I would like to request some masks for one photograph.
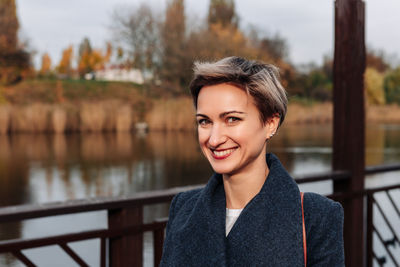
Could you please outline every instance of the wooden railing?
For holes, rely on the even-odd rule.
[[[143,266],[143,233],[152,232],[153,236],[154,262],[157,266],[162,256],[162,247],[167,219],[162,218],[150,223],[143,223],[143,206],[160,203],[169,203],[176,194],[180,192],[202,187],[204,185],[200,185],[150,192],[138,193],[131,197],[100,198],[70,201],[37,205],[26,205],[2,208],[0,210],[0,223],[19,222],[30,219],[61,215],[82,213],[107,210],[107,228],[95,229],[87,231],[27,239],[21,239],[0,241],[0,254],[10,253],[27,266],[36,266],[34,262],[25,255],[21,250],[55,245],[59,246],[66,254],[80,266],[90,266],[71,247],[68,243],[85,240],[100,239],[99,266]],[[400,181],[396,185],[364,190],[360,192],[334,192],[330,197],[339,201],[361,197],[366,199],[367,211],[367,222],[366,254],[368,266],[372,266],[374,260],[381,266],[387,261],[393,262],[394,266],[399,266],[398,259],[393,255],[391,245],[399,242],[400,230],[393,227],[374,196],[377,192],[384,192],[390,197],[393,206],[400,218],[399,206],[393,199],[389,192],[400,189]],[[336,171],[309,176],[296,177],[297,184],[323,181],[342,181],[350,178],[350,174],[346,172]],[[374,224],[372,219],[375,205],[391,230],[393,238],[384,240],[378,229]],[[370,167],[366,169],[365,175],[400,170],[400,165]],[[386,249],[386,255],[377,255],[373,249],[373,236],[377,236]]]

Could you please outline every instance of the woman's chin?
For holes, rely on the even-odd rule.
[[[214,171],[215,172],[219,174],[226,175],[230,175],[233,171],[234,170],[230,167],[224,166],[216,166],[212,164],[211,164]]]

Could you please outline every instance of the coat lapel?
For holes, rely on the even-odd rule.
[[[226,266],[225,212],[226,201],[225,200],[225,195],[222,183],[222,175],[214,174],[211,178],[206,186],[201,192],[199,197],[196,201],[194,206],[184,222],[177,222],[181,227],[176,233],[176,243],[180,244],[181,252],[175,266],[180,266],[178,262],[190,266]]]
[[[227,238],[227,260],[229,266],[236,266],[244,264],[248,266],[301,266],[303,258],[300,192],[297,185],[285,170],[277,158],[271,154],[267,154],[267,161],[269,166],[270,172],[261,190],[250,202],[242,212],[232,229]]]

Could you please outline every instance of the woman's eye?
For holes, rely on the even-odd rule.
[[[227,119],[227,123],[230,124],[240,121],[240,118],[234,117],[228,117]]]
[[[205,126],[210,123],[209,122],[207,119],[201,119],[199,120],[198,121],[198,125],[203,126]]]

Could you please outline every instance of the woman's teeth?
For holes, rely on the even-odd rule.
[[[216,156],[221,157],[229,154],[233,152],[235,149],[227,149],[229,150],[218,151],[214,150],[213,152]]]

